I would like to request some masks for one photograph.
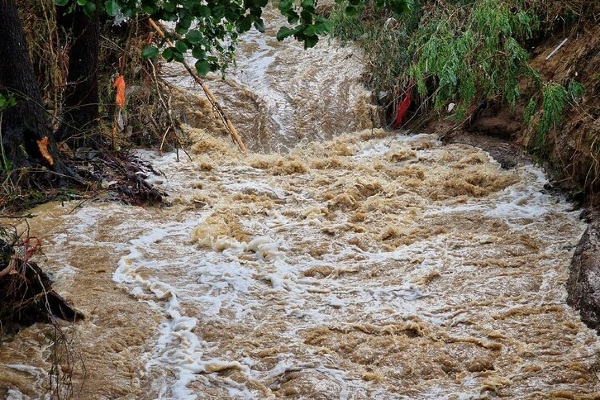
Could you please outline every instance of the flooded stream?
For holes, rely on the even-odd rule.
[[[225,81],[219,74],[210,75],[206,81],[207,85],[216,95],[224,109],[244,138],[249,149],[255,152],[287,152],[300,141],[326,140],[342,133],[357,131],[379,125],[379,111],[371,105],[371,94],[362,84],[363,67],[360,50],[352,46],[340,46],[324,37],[316,47],[305,51],[302,44],[291,39],[279,43],[276,38],[277,30],[288,22],[275,11],[267,9],[264,16],[267,21],[266,32],[250,31],[238,45],[236,63],[227,73]],[[163,75],[174,88],[175,103],[182,111],[182,118],[191,126],[225,134],[218,119],[211,118],[213,114],[197,84],[185,71],[181,65],[171,64],[164,67]],[[189,58],[191,66],[195,62]]]
[[[190,124],[192,161],[142,150],[139,154],[163,173],[148,180],[169,192],[172,206],[160,208],[129,207],[114,203],[50,203],[33,210],[32,233],[42,238],[45,253],[37,259],[56,278],[56,289],[86,314],[87,320],[64,328],[72,340],[74,399],[488,399],[600,399],[600,382],[596,371],[599,340],[566,304],[565,284],[572,252],[586,226],[572,205],[544,190],[545,174],[530,165],[505,171],[481,149],[459,144],[443,146],[434,135],[398,133],[371,128],[369,96],[360,83],[360,66],[351,68],[339,58],[359,52],[324,42],[301,58],[297,43],[277,43],[251,33],[242,47],[237,66],[229,82],[210,81],[255,153],[244,158],[228,138],[212,130],[205,118],[210,109],[176,69],[167,70],[172,83],[191,99],[185,112]],[[10,399],[50,398],[51,384],[48,373],[53,360],[49,327],[36,326],[22,330],[0,353],[0,392]]]

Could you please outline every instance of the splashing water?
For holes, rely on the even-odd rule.
[[[73,300],[89,318],[67,329],[86,364],[85,380],[81,369],[74,368],[75,399],[264,399],[284,397],[299,399],[465,399],[501,397],[514,399],[593,398],[600,396],[600,384],[595,372],[598,339],[566,304],[565,283],[573,250],[585,226],[569,203],[544,191],[545,176],[531,165],[505,171],[483,151],[466,145],[442,146],[434,135],[401,135],[363,127],[363,117],[333,127],[327,115],[300,102],[293,110],[279,102],[288,89],[296,96],[300,89],[283,86],[273,73],[296,75],[329,51],[325,42],[308,57],[295,60],[294,72],[285,69],[286,52],[296,51],[295,44],[279,44],[250,35],[232,80],[258,98],[273,89],[259,115],[269,127],[264,137],[253,122],[248,125],[256,136],[255,148],[274,149],[293,147],[288,154],[256,154],[244,159],[227,139],[207,134],[211,123],[187,131],[194,140],[193,161],[176,162],[174,155],[159,156],[149,150],[138,153],[166,175],[148,179],[171,193],[172,207],[144,209],[111,203],[47,204],[35,210],[32,228],[45,240],[43,266],[55,274],[57,290]],[[0,351],[0,385],[7,398],[44,398],[50,389],[48,371],[51,360],[46,328],[35,326],[22,331]],[[329,103],[326,109],[339,116],[355,105],[334,86],[328,96],[338,97],[341,103]],[[319,72],[333,81],[344,74],[354,74],[333,63],[318,66]],[[314,75],[311,83],[328,85],[327,80]],[[296,145],[302,135],[313,139]]]
[[[301,43],[291,40],[278,42],[276,38],[277,29],[288,22],[276,11],[267,9],[265,13],[267,26],[265,34],[254,31],[248,33],[238,47],[236,65],[228,72],[224,81],[217,75],[207,77],[207,84],[223,105],[224,109],[244,138],[249,148],[256,152],[287,151],[300,141],[330,139],[337,134],[369,128],[380,121],[377,108],[370,105],[371,95],[361,83],[363,70],[360,51],[354,47],[340,47],[323,39],[315,48],[304,50]],[[200,94],[198,86],[180,65],[174,64],[165,68],[166,80],[175,86],[175,103],[181,111],[182,118],[191,126],[225,134],[218,120],[212,117],[212,108]]]

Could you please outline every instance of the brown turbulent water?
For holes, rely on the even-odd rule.
[[[271,11],[266,11],[266,19],[270,22],[264,35],[256,31],[248,33],[238,48],[236,64],[228,73],[225,80],[215,75],[207,80],[207,84],[216,95],[236,127],[242,133],[249,148],[256,152],[285,152],[302,140],[330,139],[340,133],[351,132],[378,125],[379,115],[377,108],[371,106],[371,93],[361,85],[363,68],[360,53],[355,47],[342,47],[331,44],[325,38],[316,48],[304,51],[301,43],[290,40],[281,43],[276,40],[276,33],[279,26],[285,25],[286,21]],[[164,75],[174,87],[175,104],[182,109],[182,116],[190,126],[206,129],[208,124],[210,131],[225,134],[220,122],[214,118],[194,80],[187,75],[181,66],[173,64],[165,68]]]
[[[231,84],[213,81],[214,88],[229,86],[257,100],[225,103],[253,148],[267,152],[243,158],[228,139],[206,129],[189,128],[194,161],[176,162],[174,155],[139,152],[166,174],[149,180],[171,192],[172,207],[159,208],[128,207],[114,203],[48,204],[33,211],[32,232],[44,239],[44,252],[39,261],[55,275],[57,289],[88,315],[87,320],[65,328],[74,350],[85,363],[85,376],[78,357],[73,367],[74,399],[260,399],[287,397],[297,399],[587,399],[600,398],[600,382],[596,372],[599,340],[565,303],[565,283],[572,251],[585,226],[568,202],[544,192],[545,175],[529,165],[505,171],[482,150],[464,145],[442,146],[434,136],[397,134],[369,128],[371,113],[352,110],[369,110],[360,80],[360,68],[337,62],[343,54],[356,52],[323,43],[302,58],[296,45],[250,36],[243,50]],[[8,399],[47,398],[51,389],[48,372],[53,359],[49,327],[35,326],[22,331],[0,351],[0,386]],[[182,88],[179,99],[190,98],[187,118],[207,121],[208,106],[187,89],[184,77],[170,78]],[[273,92],[304,100],[294,103],[269,94],[268,85],[274,85]],[[244,74],[253,75],[252,62],[264,66],[263,76],[244,78]],[[280,76],[307,76],[304,80],[280,82]],[[293,146],[289,154],[268,153]],[[62,370],[70,371],[61,357]]]

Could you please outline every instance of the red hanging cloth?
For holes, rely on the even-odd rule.
[[[410,86],[404,99],[400,105],[397,109],[395,113],[395,119],[392,125],[393,128],[399,128],[402,124],[404,118],[407,112],[411,102],[410,90]]]

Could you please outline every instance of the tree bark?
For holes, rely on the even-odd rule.
[[[80,6],[76,6],[72,12],[68,12],[68,7],[57,7],[58,25],[73,38],[69,53],[69,66],[65,96],[63,121],[55,136],[57,141],[68,141],[76,146],[98,147],[98,129],[99,108],[98,75],[99,39],[100,32],[98,12],[94,18],[90,18],[85,14]]]
[[[2,149],[5,159],[15,168],[44,165],[61,174],[69,174],[69,170],[61,161],[58,155],[44,108],[39,87],[37,83],[32,63],[30,59],[23,29],[16,5],[13,0],[0,0],[0,89],[4,94],[8,93],[15,97],[16,105],[5,110],[2,115],[1,136]],[[47,150],[52,158],[52,163],[43,155],[37,143],[48,136]]]

